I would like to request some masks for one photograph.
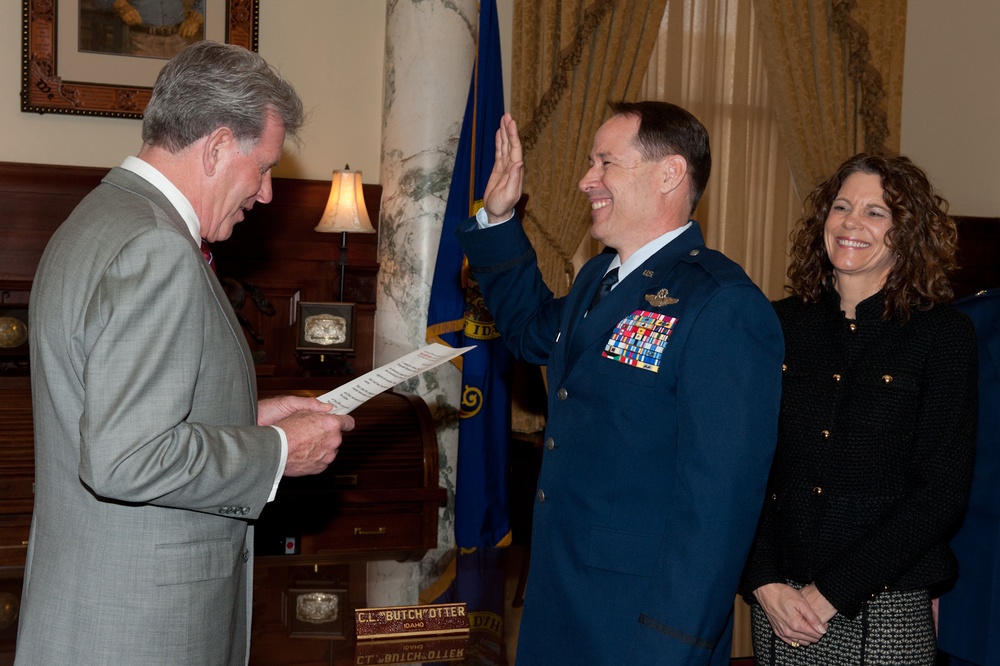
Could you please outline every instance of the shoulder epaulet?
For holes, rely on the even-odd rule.
[[[1000,287],[997,288],[985,289],[955,300],[953,304],[958,305],[965,303],[968,303],[973,301],[982,300],[993,298],[1000,298]]]

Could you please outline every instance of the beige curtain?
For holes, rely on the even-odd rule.
[[[589,229],[589,211],[576,185],[587,167],[587,158],[595,131],[606,118],[608,100],[636,100],[667,0],[514,0],[511,112],[518,122],[525,151],[525,191],[528,196],[524,225],[539,257],[539,265],[546,282],[557,296],[567,294],[574,275],[572,257]]]
[[[789,0],[753,0],[761,32],[764,56],[785,150],[788,154],[797,187],[803,196],[832,172],[843,160],[861,150],[879,154],[898,153],[905,28],[906,0]]]
[[[695,215],[704,229],[707,245],[721,251],[741,265],[770,299],[783,297],[788,237],[801,206],[792,183],[788,162],[780,143],[751,0],[672,0],[668,3],[641,95],[646,98],[670,101],[688,109],[707,126],[711,143],[714,167],[706,191]]]

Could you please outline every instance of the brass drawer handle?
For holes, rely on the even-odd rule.
[[[359,527],[354,527],[354,535],[383,535],[387,532],[385,527],[379,527],[375,529],[367,529]]]

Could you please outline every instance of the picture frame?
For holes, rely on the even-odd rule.
[[[354,353],[356,321],[354,303],[328,302],[300,302],[298,303],[297,322],[297,338],[296,351],[318,353]]]
[[[311,588],[302,588],[289,588],[285,597],[285,619],[290,637],[320,638],[338,640],[346,640],[346,618],[352,611],[347,605],[347,589],[321,587]]]
[[[81,52],[76,48],[82,7],[93,0],[22,0],[22,58],[21,111],[137,119],[141,118],[151,95],[156,76],[167,60],[163,58],[142,58],[125,54]],[[204,38],[242,46],[257,51],[259,31],[259,0],[206,0]]]

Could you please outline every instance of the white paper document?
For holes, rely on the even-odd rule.
[[[316,398],[333,406],[331,413],[341,415],[346,414],[373,397],[423,372],[433,368],[473,349],[475,345],[459,348],[433,343],[367,373],[337,388]]]

